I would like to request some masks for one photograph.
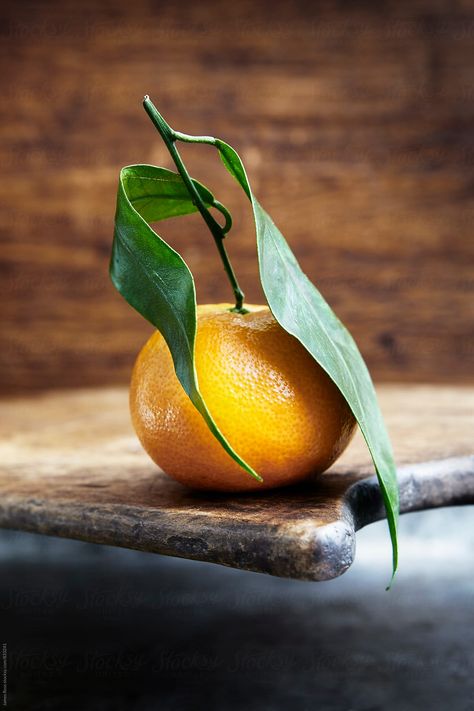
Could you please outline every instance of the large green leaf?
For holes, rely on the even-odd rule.
[[[166,169],[147,165],[136,165],[123,168],[120,174],[116,209],[114,238],[110,268],[111,278],[116,288],[129,303],[162,333],[170,349],[178,379],[191,400],[225,450],[249,473],[261,482],[261,477],[236,453],[216,425],[200,393],[195,367],[194,350],[196,331],[196,297],[193,277],[184,260],[149,226],[148,221],[154,222],[175,216],[190,214],[197,210],[180,176]],[[212,207],[215,203],[213,195],[197,181],[193,182],[206,207]]]
[[[260,275],[267,301],[276,319],[286,331],[298,339],[338,386],[355,415],[374,462],[386,509],[393,550],[393,572],[397,566],[398,486],[391,447],[368,370],[354,340],[316,288],[304,274],[283,236],[253,194],[241,159],[231,146],[213,137],[194,137],[172,131],[159,114],[154,120],[180,170],[188,179],[188,186],[180,175],[164,169],[150,166],[132,166],[122,170],[119,185],[111,275],[115,285],[125,298],[163,334],[170,348],[178,377],[188,395],[222,445],[241,466],[258,479],[258,475],[232,449],[216,426],[199,392],[194,363],[194,344],[196,329],[196,302],[193,278],[183,259],[151,229],[147,223],[196,211],[196,200],[202,200],[201,210],[218,204],[206,188],[189,177],[174,149],[171,139],[212,144],[218,149],[223,163],[244,190],[251,202],[255,218]],[[190,191],[196,189],[198,194],[191,197]]]
[[[255,219],[260,276],[264,292],[271,310],[276,319],[285,330],[298,339],[337,385],[354,413],[373,459],[384,500],[393,548],[393,573],[396,569],[398,561],[397,528],[399,501],[396,471],[390,442],[379,407],[374,387],[369,372],[354,340],[319,292],[302,271],[294,255],[280,231],[253,195],[242,161],[233,148],[217,138],[214,144],[219,151],[223,163],[244,190],[251,202]]]

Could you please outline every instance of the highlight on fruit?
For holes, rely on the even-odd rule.
[[[302,271],[287,242],[254,195],[242,161],[231,145],[209,135],[193,136],[172,129],[147,96],[142,104],[168,149],[176,170],[142,164],[127,166],[120,171],[110,274],[116,289],[156,330],[139,353],[133,371],[130,392],[132,423],[145,450],[165,473],[191,488],[234,492],[269,489],[289,485],[324,472],[346,448],[358,424],[370,452],[384,501],[392,543],[393,573],[397,567],[398,488],[393,454],[370,375],[355,341],[319,292]],[[254,214],[259,276],[267,304],[256,306],[247,304],[225,246],[225,238],[232,227],[231,213],[205,186],[190,176],[178,148],[178,143],[208,144],[217,150],[223,164],[247,196]],[[149,224],[186,215],[199,211],[214,241],[233,295],[233,304],[197,305],[193,274],[180,256]]]

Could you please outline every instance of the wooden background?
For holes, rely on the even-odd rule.
[[[170,165],[160,140],[140,106],[143,94],[149,93],[172,125],[183,132],[216,134],[233,144],[242,155],[259,198],[290,241],[307,272],[353,332],[377,380],[465,382],[473,377],[472,221],[474,4],[431,0],[363,3],[335,2],[193,2],[24,0],[1,3],[1,88],[1,310],[0,379],[5,393],[45,388],[127,382],[135,354],[151,329],[114,291],[107,276],[118,173],[122,165],[138,162]],[[208,147],[187,147],[184,152],[194,175],[213,187],[219,199],[233,208],[236,225],[228,244],[248,300],[259,300],[253,231],[249,207]],[[180,250],[196,275],[200,302],[230,298],[213,243],[198,217],[164,225],[162,232]]]

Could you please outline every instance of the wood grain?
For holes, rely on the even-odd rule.
[[[249,2],[227,4],[137,0],[126,2],[4,0],[1,11],[2,49],[0,158],[4,167],[0,210],[2,334],[0,349],[0,386],[7,392],[126,382],[134,357],[150,329],[114,292],[107,275],[118,171],[122,165],[139,162],[170,165],[162,145],[140,106],[141,95],[149,92],[173,126],[185,131],[220,135],[242,153],[257,195],[291,242],[305,269],[356,336],[375,378],[387,380],[465,382],[473,377],[472,223],[473,13],[472,3],[420,0],[371,4]],[[228,245],[250,301],[259,300],[253,231],[249,208],[208,148],[187,147],[185,153],[194,174],[216,190],[219,198],[233,209],[236,227]],[[163,231],[195,271],[200,302],[225,300],[229,296],[214,247],[198,218],[165,226]]]
[[[191,492],[164,475],[144,454],[129,424],[126,389],[97,389],[47,394],[35,397],[0,401],[0,526],[198,559],[284,576],[317,580],[331,578],[344,572],[353,561],[356,529],[384,516],[380,493],[374,478],[369,456],[359,434],[333,469],[303,486],[261,494],[224,496]],[[380,389],[381,403],[393,441],[400,473],[401,511],[474,501],[474,466],[472,436],[474,421],[474,388],[414,386],[386,386]]]

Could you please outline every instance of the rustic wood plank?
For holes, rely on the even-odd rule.
[[[126,389],[103,389],[49,393],[35,397],[0,401],[0,526],[14,528],[214,562],[277,575],[316,580],[326,579],[343,573],[353,561],[356,529],[382,517],[384,509],[362,438],[358,436],[337,464],[327,473],[304,486],[257,495],[212,495],[192,492],[166,477],[144,454],[130,427]],[[474,466],[472,437],[474,414],[474,388],[418,386],[385,386],[380,388],[381,403],[391,432],[400,469],[402,511],[444,505],[474,502]]]
[[[220,135],[241,150],[257,195],[290,240],[305,269],[356,336],[376,378],[385,380],[472,382],[474,352],[467,337],[473,328],[472,293],[472,124],[473,4],[420,0],[376,3],[296,3],[238,2],[222,7],[222,2],[125,2],[5,0],[2,4],[2,89],[0,155],[6,171],[0,212],[2,333],[0,348],[0,387],[7,391],[126,382],[135,356],[149,328],[113,291],[107,275],[118,170],[123,165],[141,161],[170,165],[166,152],[139,105],[143,93],[150,93],[172,124],[185,131]],[[218,190],[218,197],[234,209],[236,230],[228,244],[250,301],[260,300],[250,208],[207,149],[188,146],[185,152],[195,175]],[[214,247],[198,219],[167,225],[165,233],[195,271],[200,302],[227,300],[228,291]]]

